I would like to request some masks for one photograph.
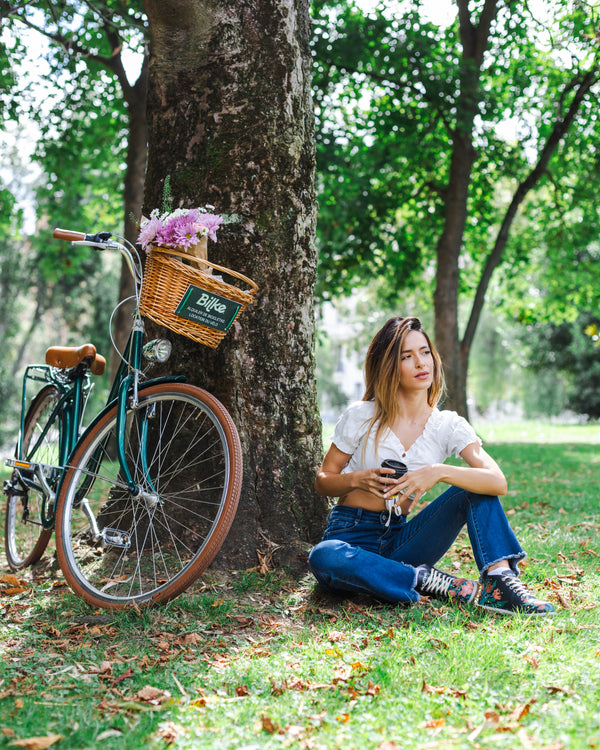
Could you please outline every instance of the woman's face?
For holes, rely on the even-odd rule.
[[[406,390],[427,390],[433,382],[434,368],[434,360],[426,338],[421,331],[409,331],[405,338],[400,355],[400,386]]]

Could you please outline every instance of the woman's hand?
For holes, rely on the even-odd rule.
[[[439,482],[440,469],[440,465],[436,464],[408,472],[398,479],[392,479],[390,484],[384,494],[384,501],[395,495],[398,495],[396,506],[400,508],[403,515],[407,515],[426,493],[429,490]]]
[[[320,495],[334,497],[343,497],[355,490],[365,492],[383,502],[391,482],[396,482],[389,476],[395,474],[393,469],[379,467],[345,473],[341,473],[350,459],[350,455],[344,453],[332,444],[328,451],[318,472],[315,484],[315,488]]]

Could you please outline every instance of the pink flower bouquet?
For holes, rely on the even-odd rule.
[[[207,236],[213,241],[217,241],[216,233],[223,220],[222,217],[208,212],[204,209],[196,208],[192,209],[177,209],[173,211],[159,214],[158,208],[152,211],[149,218],[143,218],[139,235],[137,241],[145,251],[149,251],[150,245],[155,244],[182,248],[184,251],[196,245],[202,237]]]

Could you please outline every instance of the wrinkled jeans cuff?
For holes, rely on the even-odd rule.
[[[489,568],[501,561],[507,560],[511,568],[518,577],[519,573],[519,562],[527,557],[527,553],[523,552],[513,555],[508,555],[491,562],[485,567],[480,572],[479,582],[481,583],[485,577]]]

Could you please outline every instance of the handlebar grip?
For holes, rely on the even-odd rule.
[[[85,233],[57,228],[55,228],[53,232],[53,237],[57,239],[65,240],[70,241],[75,241],[84,240],[86,237]]]

